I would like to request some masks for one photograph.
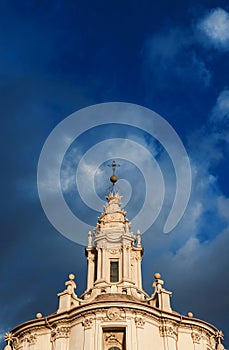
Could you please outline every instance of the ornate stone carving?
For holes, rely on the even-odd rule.
[[[34,334],[32,333],[28,335],[27,340],[30,345],[35,345],[37,341],[37,334]]]
[[[120,253],[120,248],[111,248],[113,249],[109,249],[108,252],[113,255],[115,255],[119,253]]]
[[[107,310],[107,318],[110,320],[117,320],[121,319],[121,313],[120,309],[113,307]]]
[[[164,336],[175,338],[173,339],[177,340],[178,330],[177,331],[177,326],[175,324],[171,323],[167,323],[163,324],[163,325],[159,327],[160,333],[161,336],[166,337]]]
[[[193,342],[193,343],[200,344],[201,338],[201,334],[196,332],[192,332],[191,335]]]
[[[115,330],[113,331],[105,331],[104,333],[104,337],[105,349],[112,347],[120,349],[120,345],[121,345],[123,349],[124,336],[124,332],[122,331]]]
[[[13,333],[9,332],[7,333],[6,334],[4,338],[7,343],[8,346],[12,345],[13,347],[13,349],[18,350],[20,345],[22,344],[20,343],[18,338],[13,335]]]
[[[136,252],[132,251],[131,254],[131,259],[138,261],[141,261],[142,260],[141,253],[140,252]]]
[[[138,327],[142,328],[144,326],[145,322],[143,318],[141,317],[135,317],[135,321],[136,327]]]
[[[13,349],[15,350],[19,350],[21,348],[21,344],[18,340],[14,340],[12,344],[13,344]]]
[[[36,333],[27,332],[23,332],[25,333],[22,333],[20,340],[21,342],[25,342],[30,344],[31,345],[35,345],[37,340],[37,336]]]
[[[121,321],[125,320],[125,313],[124,309],[115,307],[111,307],[111,308],[103,310],[101,311],[105,312],[105,314],[102,319],[104,320],[102,321]]]
[[[215,348],[216,344],[216,341],[214,335],[212,335],[211,337],[210,335],[209,342],[212,348]]]
[[[105,340],[106,344],[111,345],[115,345],[118,341],[118,340],[115,334],[112,333],[110,334],[105,337]]]
[[[75,277],[74,274],[69,274],[69,280],[65,282],[65,286],[67,287],[66,292],[67,290],[68,294],[74,294],[74,290],[76,289],[76,283],[74,281]]]
[[[89,329],[92,328],[93,324],[93,318],[92,317],[88,317],[83,320],[83,325],[85,329]]]
[[[92,254],[88,254],[87,260],[93,262],[95,261],[95,256]]]
[[[69,328],[68,324],[64,323],[66,324],[62,323],[64,324],[59,324],[51,330],[51,341],[54,341],[59,338],[68,338],[69,336]]]

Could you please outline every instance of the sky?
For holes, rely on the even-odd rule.
[[[138,105],[156,112],[175,130],[187,153],[192,173],[192,186],[189,200],[181,221],[167,234],[163,233],[163,228],[171,208],[176,191],[176,177],[170,150],[165,150],[159,139],[143,129],[147,122],[143,117],[142,129],[134,126],[129,116],[126,125],[117,124],[114,117],[106,116],[111,125],[101,125],[99,118],[92,120],[91,128],[79,134],[78,138],[70,142],[71,132],[63,133],[60,138],[68,147],[61,163],[60,173],[57,177],[52,161],[55,157],[60,160],[59,148],[54,146],[50,155],[49,177],[43,187],[51,196],[51,203],[55,209],[55,184],[59,183],[64,198],[72,213],[93,228],[102,210],[103,201],[109,189],[110,164],[114,157],[121,166],[117,170],[123,203],[130,221],[141,211],[146,193],[153,203],[158,203],[163,189],[165,194],[162,209],[153,223],[148,211],[140,215],[135,231],[149,219],[149,226],[142,235],[142,244],[146,248],[142,264],[144,290],[152,295],[153,273],[160,272],[167,288],[173,292],[172,305],[175,311],[184,314],[190,311],[198,318],[206,320],[224,331],[225,347],[229,347],[229,277],[228,273],[229,259],[229,186],[228,182],[229,68],[229,3],[225,0],[148,1],[55,1],[9,1],[0,0],[0,54],[1,162],[1,195],[0,294],[0,348],[4,346],[4,334],[18,324],[35,317],[37,312],[47,315],[57,310],[57,293],[63,290],[68,274],[75,273],[78,297],[86,288],[86,260],[83,246],[77,238],[88,232],[81,232],[83,225],[75,226],[75,240],[70,240],[53,226],[44,212],[38,193],[37,176],[39,158],[45,142],[52,131],[71,114],[89,106],[114,102]],[[81,116],[74,128],[81,128],[85,118]],[[164,188],[156,186],[161,171]],[[184,176],[182,180],[184,194],[186,190]]]

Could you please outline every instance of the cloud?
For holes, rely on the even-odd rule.
[[[229,225],[229,198],[223,197],[225,196],[220,196],[218,199],[218,209],[219,213],[223,218],[227,220],[227,221]]]
[[[202,18],[197,25],[199,30],[203,33],[208,40],[210,44],[214,45],[216,48],[221,49],[229,49],[229,13],[224,10],[225,9],[220,8],[217,8],[213,9]]]
[[[184,216],[179,224],[170,235],[154,234],[160,231],[160,222],[156,222],[149,238],[146,234],[143,238],[143,245],[150,248],[146,249],[143,266],[143,274],[148,276],[157,270],[162,273],[162,277],[165,281],[165,287],[174,292],[172,300],[174,304],[174,310],[185,314],[189,311],[193,312],[195,316],[206,320],[214,324],[218,327],[223,327],[227,333],[228,303],[226,290],[228,290],[229,282],[227,270],[229,262],[228,248],[229,240],[229,199],[222,191],[218,184],[218,180],[213,171],[218,164],[226,160],[222,145],[219,141],[220,131],[224,126],[223,120],[220,116],[217,120],[217,130],[211,120],[213,113],[221,113],[222,109],[227,110],[223,101],[227,90],[223,90],[219,94],[212,109],[209,113],[207,123],[200,129],[193,132],[189,137],[189,142],[187,148],[192,166],[193,183],[190,201]],[[145,288],[149,293],[152,291],[150,279],[147,279]],[[209,305],[211,305],[212,315],[209,319]],[[168,182],[169,189],[173,186],[173,181]]]
[[[4,340],[5,332],[1,327],[0,330],[0,342]]]
[[[204,61],[197,52],[194,46],[195,40],[193,33],[189,30],[182,28],[167,28],[160,33],[156,33],[149,37],[145,42],[143,50],[143,57],[146,68],[148,70],[159,80],[158,85],[163,84],[164,85],[168,82],[174,81],[192,84],[201,84],[201,86],[209,86],[211,79],[211,74]]]
[[[229,120],[229,91],[228,89],[224,89],[219,95],[217,99],[217,101],[212,111],[211,116],[211,120],[213,123],[217,123],[228,122]]]

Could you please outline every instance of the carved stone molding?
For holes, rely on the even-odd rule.
[[[91,329],[93,325],[93,319],[92,317],[88,317],[84,319],[82,323],[84,327],[84,329]]]
[[[95,261],[95,257],[93,256],[88,256],[87,259],[88,261],[93,262]]]
[[[51,331],[51,341],[55,341],[56,339],[63,338],[68,338],[69,336],[70,327],[69,326],[67,323],[63,323],[61,324],[57,324]]]
[[[107,319],[112,321],[121,320],[122,320],[126,317],[123,314],[123,310],[116,307],[112,307],[108,309],[106,313]]]
[[[200,344],[201,338],[201,334],[196,332],[192,332],[191,335],[193,342],[193,343]]]
[[[21,341],[17,340],[19,339],[14,339],[12,343],[13,347],[14,350],[19,350],[20,349],[22,345]]]
[[[36,333],[28,332],[24,332],[20,338],[20,342],[25,342],[30,344],[31,345],[35,345],[37,341],[37,335]],[[15,348],[17,347],[17,343],[19,348],[19,345],[16,341],[15,344]]]
[[[209,339],[209,343],[212,348],[215,349],[216,345],[216,343],[215,336],[213,335],[211,335]]]
[[[18,350],[21,344],[21,343],[18,338],[19,337],[16,337],[12,334],[14,333],[8,332],[7,332],[4,338],[7,343],[8,344],[9,344],[13,345],[13,349]]]
[[[176,340],[177,340],[178,332],[176,324],[169,322],[167,322],[165,323],[159,327],[160,333],[161,336],[166,337],[171,337],[175,339]]]
[[[144,319],[141,317],[135,317],[135,321],[136,327],[143,328],[145,323]]]
[[[30,345],[35,345],[37,341],[37,334],[34,334],[32,333],[28,335],[27,340]]]
[[[108,249],[108,252],[113,255],[115,255],[121,252],[121,249],[119,248],[110,248],[112,249]]]
[[[105,349],[110,349],[110,347],[114,348],[118,347],[119,350],[121,345],[123,349],[124,335],[124,331],[122,330],[117,331],[113,330],[115,331],[104,331],[103,335],[104,337]]]
[[[142,259],[140,252],[131,252],[131,259],[138,261],[141,261]]]

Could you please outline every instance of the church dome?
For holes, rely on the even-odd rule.
[[[154,273],[153,294],[149,295],[142,289],[142,279],[141,264],[144,251],[141,242],[141,235],[139,229],[136,233],[132,233],[129,221],[126,217],[126,212],[121,207],[121,197],[119,193],[112,190],[106,198],[107,200],[93,232],[88,232],[88,245],[85,250],[88,266],[86,291],[78,298],[76,292],[75,274],[69,274],[64,290],[58,294],[59,302],[58,309],[53,313],[44,317],[39,312],[35,319],[24,323],[14,328],[5,339],[13,345],[6,345],[5,350],[20,350],[24,349],[33,350],[116,350],[213,350],[223,350],[224,348],[221,342],[223,335],[216,327],[202,320],[195,318],[190,311],[187,316],[179,314],[172,309],[170,301],[173,293],[166,289],[160,273]]]

